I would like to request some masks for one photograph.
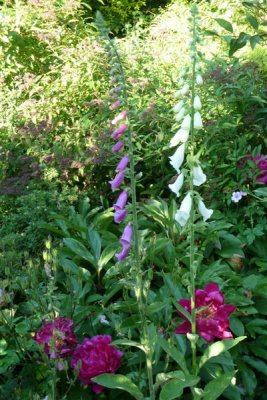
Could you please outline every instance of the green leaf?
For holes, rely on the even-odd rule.
[[[235,371],[232,371],[225,373],[221,376],[212,380],[205,387],[203,400],[215,400],[219,398],[219,397],[224,391],[231,383],[231,381],[235,374]]]
[[[252,49],[254,49],[259,42],[261,41],[261,37],[257,35],[253,35],[255,36],[251,36],[249,40],[250,40],[250,44]]]
[[[66,274],[78,274],[79,272],[79,268],[72,260],[65,258],[61,253],[58,258],[59,264],[60,265],[61,265],[63,269]]]
[[[190,313],[182,307],[179,303],[174,300],[173,299],[173,303],[175,307],[180,313],[184,315],[187,320],[191,323],[192,319],[192,317]]]
[[[178,350],[174,345],[168,342],[164,339],[162,337],[158,337],[158,342],[159,344],[163,349],[180,367],[185,373],[188,373],[188,371],[183,353]]]
[[[233,33],[233,28],[230,22],[224,19],[218,18],[215,19],[218,24],[226,30],[232,33]]]
[[[239,319],[235,317],[231,317],[230,324],[230,328],[233,333],[237,336],[243,336],[244,334],[245,329],[243,324],[240,319]]]
[[[156,302],[154,303],[149,305],[146,309],[147,315],[152,314],[153,314],[160,311],[166,307],[167,305],[167,303],[161,302]]]
[[[248,13],[247,13],[246,17],[248,22],[249,22],[252,27],[256,30],[258,30],[259,25],[258,21],[252,14]]]
[[[199,368],[202,368],[203,366],[210,358],[215,357],[224,352],[235,346],[240,342],[247,338],[245,337],[247,336],[244,336],[233,339],[227,339],[211,344],[205,351],[199,362]]]
[[[144,398],[143,394],[141,392],[137,386],[127,377],[122,375],[116,374],[103,374],[91,379],[94,382],[105,387],[112,389],[119,389],[123,390],[127,392],[137,400],[143,400]]]
[[[75,239],[71,238],[64,238],[63,241],[66,247],[72,251],[72,252],[88,261],[93,265],[95,265],[95,260],[93,256],[86,248],[82,243]]]
[[[102,252],[98,262],[99,270],[101,270],[112,258],[116,252],[118,248],[118,244],[117,243],[113,243],[104,248],[104,249]]]
[[[160,394],[160,400],[169,400],[176,399],[183,394],[183,389],[186,387],[190,387],[194,386],[198,383],[199,379],[198,377],[191,376],[185,377],[187,376],[181,376],[184,374],[180,373],[182,374],[179,378],[175,378],[164,384]]]
[[[245,362],[258,371],[263,374],[267,376],[267,363],[264,362],[264,361],[257,359],[254,358],[249,356],[244,356],[243,358]]]
[[[5,339],[1,339],[0,342],[0,356],[6,355],[6,350],[8,346],[8,345]]]
[[[100,257],[101,251],[101,239],[98,233],[94,230],[88,230],[88,236],[91,246],[95,260],[98,261]]]
[[[113,341],[112,344],[117,345],[124,345],[129,346],[136,347],[140,349],[145,352],[145,349],[143,345],[137,342],[131,340],[125,339],[120,339]]]

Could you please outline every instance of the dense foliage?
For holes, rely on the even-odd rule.
[[[154,389],[159,399],[191,398],[243,400],[252,399],[264,400],[267,369],[266,275],[267,265],[267,161],[266,117],[267,113],[266,64],[264,1],[239,2],[235,0],[198,2],[202,29],[201,53],[204,59],[202,70],[204,83],[201,87],[203,129],[196,131],[195,142],[207,180],[203,185],[201,196],[214,211],[209,223],[195,222],[195,240],[198,269],[195,286],[204,290],[207,299],[211,281],[217,297],[224,295],[223,305],[233,305],[229,328],[235,338],[213,343],[213,355],[203,337],[198,342],[197,354],[200,367],[197,378],[190,370],[191,348],[185,335],[176,335],[175,331],[185,318],[177,306],[179,300],[189,298],[189,233],[175,222],[178,202],[168,187],[174,176],[168,158],[172,155],[169,145],[173,132],[174,93],[177,89],[176,77],[185,66],[190,64],[186,42],[191,37],[188,29],[189,1],[176,0],[145,23],[140,14],[165,6],[170,2],[132,1],[97,1],[86,4],[76,1],[20,0],[3,2],[0,17],[0,87],[0,277],[0,398],[13,400],[67,399],[149,399],[145,364],[147,358],[153,366]],[[98,7],[102,11],[113,32],[125,35],[114,42],[119,52],[126,82],[135,154],[137,205],[142,265],[142,290],[146,300],[141,313],[136,290],[134,262],[130,258],[119,264],[114,256],[121,248],[119,241],[123,228],[113,222],[113,204],[117,200],[108,183],[113,177],[118,160],[112,149],[111,132],[114,113],[110,108],[112,83],[110,54],[92,17]],[[93,361],[93,371],[77,367],[87,357]],[[144,321],[147,325],[145,346],[140,338]],[[75,347],[75,355],[70,365],[68,359]],[[113,373],[95,379],[103,372]]]

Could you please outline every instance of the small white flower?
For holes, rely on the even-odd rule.
[[[179,190],[182,188],[184,180],[184,175],[185,174],[181,173],[173,184],[169,184],[168,186],[172,192],[174,192],[177,196],[178,198],[180,195]]]
[[[189,114],[187,114],[184,119],[181,125],[181,129],[186,130],[188,130],[189,132],[191,125],[191,118]]]
[[[180,170],[179,169],[182,164],[184,160],[185,146],[185,144],[183,144],[179,146],[173,155],[174,156],[169,157],[170,159],[170,164],[174,167],[179,174],[180,172]]]
[[[196,78],[196,82],[198,85],[202,85],[203,83],[203,79],[201,75],[199,74],[197,74]]]
[[[198,111],[200,110],[202,106],[201,101],[199,96],[197,96],[199,95],[195,96],[194,101],[194,109]]]
[[[242,191],[236,191],[238,192],[233,192],[231,198],[232,201],[236,203],[237,203],[241,200],[243,196],[247,196],[247,193]]]
[[[203,127],[202,119],[200,113],[198,112],[197,111],[194,115],[194,128],[197,129],[202,129]]]
[[[186,84],[181,88],[180,93],[182,95],[186,95],[189,91],[190,87],[189,84]]]
[[[186,111],[184,107],[181,108],[181,109],[175,117],[175,120],[178,122],[183,119],[184,116]]]
[[[108,325],[110,324],[108,320],[107,321],[106,316],[101,314],[98,318],[99,318],[99,322],[104,325]]]
[[[176,113],[180,113],[179,112],[183,106],[184,104],[184,102],[185,101],[181,100],[173,107],[173,111]]]
[[[176,146],[180,143],[185,143],[188,139],[189,135],[189,131],[181,128],[177,132],[173,137],[170,142],[170,147],[174,147]]]
[[[179,223],[180,226],[185,226],[190,216],[191,209],[192,203],[192,199],[190,191],[185,197],[182,202],[180,207],[175,216],[175,220]]]
[[[203,218],[204,222],[208,219],[210,218],[213,213],[213,210],[211,209],[207,209],[203,201],[201,200],[199,200],[198,207],[198,209]]]
[[[200,165],[193,167],[193,183],[195,186],[199,186],[205,182],[206,180],[206,176],[203,171]]]

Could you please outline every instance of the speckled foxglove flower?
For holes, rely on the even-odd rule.
[[[208,219],[210,218],[213,213],[213,210],[211,209],[207,209],[204,203],[200,198],[198,204],[198,209],[203,218],[204,222]]]
[[[177,178],[175,182],[172,184],[170,184],[168,185],[171,191],[175,193],[177,197],[181,196],[179,192],[183,185],[184,181],[184,175],[182,172]]]
[[[116,140],[120,138],[123,135],[127,128],[127,124],[123,123],[125,124],[120,125],[112,134],[111,137]]]
[[[115,101],[115,102],[111,104],[109,108],[111,109],[109,110],[114,110],[120,107],[121,106],[121,102],[119,100]]]
[[[111,122],[112,125],[115,125],[125,119],[128,114],[128,111],[122,111],[121,113],[114,118]]]
[[[170,147],[175,147],[180,143],[184,143],[188,140],[189,136],[189,130],[179,129],[175,135],[173,137],[170,142]]]
[[[120,243],[121,243],[123,247],[120,253],[116,253],[115,256],[119,262],[123,261],[128,255],[130,250],[132,235],[132,227],[131,223],[128,223],[124,229],[123,233],[120,239]]]
[[[118,164],[116,168],[116,172],[126,171],[125,170],[129,162],[129,157],[130,156],[127,155],[123,156],[123,157]]]
[[[124,142],[123,141],[119,141],[114,145],[112,147],[112,152],[116,153],[120,152],[120,151],[123,147],[124,146]]]
[[[191,209],[192,205],[192,197],[190,191],[185,197],[182,202],[179,209],[176,214],[175,216],[175,220],[179,223],[180,226],[185,226],[190,216]]]
[[[181,109],[175,117],[175,120],[178,122],[182,120],[185,115],[186,111],[184,107],[181,108]]]
[[[112,191],[115,191],[116,188],[121,187],[119,186],[123,183],[124,177],[124,171],[122,171],[118,172],[118,173],[113,180],[109,181],[110,185],[111,185]]]
[[[202,119],[200,113],[198,112],[197,111],[194,115],[194,128],[197,129],[202,129],[203,127]]]
[[[128,195],[126,190],[123,190],[120,194],[116,202],[113,206],[115,211],[114,216],[114,221],[115,223],[119,223],[123,221],[126,217],[128,213],[125,207],[127,203]]]
[[[195,186],[199,186],[205,182],[206,180],[206,176],[203,171],[200,165],[193,167],[193,183]]]
[[[174,156],[169,157],[170,161],[170,163],[177,172],[180,173],[180,167],[182,164],[184,160],[185,146],[185,144],[183,144],[179,146],[173,155]]]
[[[187,114],[184,119],[181,125],[181,129],[186,130],[188,130],[189,131],[191,127],[191,116],[188,114]]]
[[[173,111],[176,113],[180,113],[179,112],[182,108],[184,104],[184,101],[182,100],[180,101],[173,107]]]

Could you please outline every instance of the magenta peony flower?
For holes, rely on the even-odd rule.
[[[50,358],[63,358],[71,356],[78,342],[73,330],[73,321],[70,319],[64,317],[60,317],[51,322],[45,321],[42,327],[36,334],[34,338],[39,345],[44,345],[44,351],[49,354]]]
[[[101,386],[92,382],[90,379],[104,373],[115,373],[121,364],[121,359],[124,353],[111,346],[112,339],[111,336],[105,335],[99,335],[90,339],[86,338],[83,340],[82,344],[77,347],[72,357],[71,364],[72,368],[77,369],[79,373],[79,378],[83,385],[92,385],[93,392],[100,393],[105,389]]]
[[[229,330],[229,315],[237,308],[233,305],[224,305],[224,297],[216,283],[210,283],[205,286],[204,290],[200,289],[195,290],[196,314],[196,323],[197,331],[202,338],[208,342],[212,341],[216,338],[222,339],[233,338],[232,334]],[[191,325],[184,315],[178,311],[178,313],[185,321],[176,328],[175,332],[178,334],[184,334],[192,332]],[[178,303],[187,311],[191,314],[191,303],[189,299],[181,299]]]

